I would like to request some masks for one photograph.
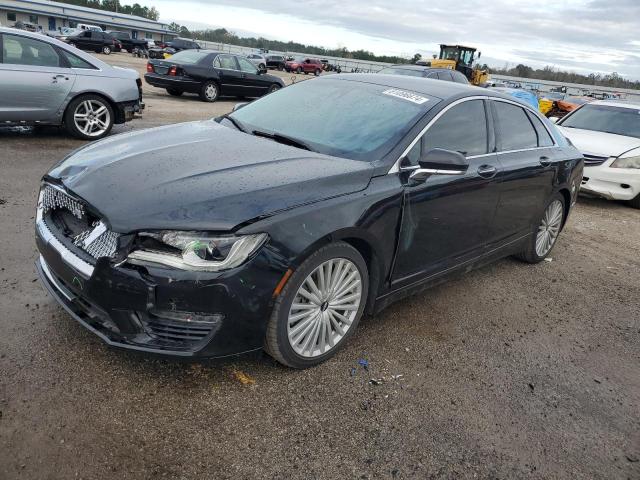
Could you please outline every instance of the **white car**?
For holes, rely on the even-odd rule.
[[[266,59],[263,55],[257,54],[250,54],[245,57],[249,60],[249,61],[255,65],[259,70],[266,70],[266,65],[267,63]]]
[[[565,136],[583,153],[585,161],[584,175],[580,191],[608,199],[628,201],[633,208],[640,208],[640,103],[603,100],[585,104],[557,122]]]

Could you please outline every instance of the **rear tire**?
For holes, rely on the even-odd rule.
[[[261,71],[265,71],[266,69],[265,65],[262,63],[261,63],[258,65],[258,69]]]
[[[564,196],[557,192],[550,200],[547,205],[544,212],[532,232],[527,242],[526,249],[514,256],[525,262],[533,264],[540,263],[549,255],[556,243],[563,226],[564,221],[566,214],[566,208]]]
[[[218,99],[220,92],[218,85],[215,81],[209,80],[204,83],[201,88],[199,95],[202,101],[213,103]]]
[[[321,74],[321,70],[320,69],[316,69],[314,72],[315,77],[316,76],[319,76]]]
[[[103,138],[109,134],[113,126],[115,118],[114,112],[108,101],[97,95],[88,94],[81,95],[72,100],[66,110],[64,118],[64,124],[66,129],[71,135],[84,140],[97,140]]]
[[[167,88],[166,90],[171,96],[175,96],[177,97],[181,96],[184,92],[176,89],[171,88]]]
[[[269,87],[268,92],[268,93],[272,93],[280,89],[281,87],[281,86],[277,84],[273,84]]]
[[[636,197],[631,200],[628,201],[628,204],[633,208],[640,209],[640,195],[639,193]]]
[[[303,71],[304,70],[300,67],[297,67],[296,72],[297,74],[301,74]]]
[[[277,361],[289,367],[300,369],[311,367],[321,363],[333,356],[346,342],[355,330],[364,310],[367,301],[369,281],[367,266],[363,258],[355,248],[343,241],[324,246],[307,258],[292,274],[276,301],[267,328],[265,339],[265,350]],[[316,300],[309,298],[307,288],[316,293],[311,294]],[[297,307],[292,308],[295,300]]]
[[[102,53],[106,55],[110,55],[112,52],[112,48],[106,45],[102,47]]]

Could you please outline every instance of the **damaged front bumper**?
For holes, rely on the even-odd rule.
[[[128,265],[116,266],[107,258],[100,258],[92,265],[77,257],[56,239],[37,227],[36,239],[40,257],[35,264],[41,280],[48,291],[72,317],[111,346],[162,355],[198,358],[217,358],[262,349],[266,325],[272,306],[272,293],[282,274],[273,268],[267,252],[261,253],[246,264],[231,271],[214,273],[181,271],[169,268],[132,266]]]

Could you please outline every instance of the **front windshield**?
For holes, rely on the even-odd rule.
[[[563,127],[576,128],[603,132],[638,138],[640,138],[640,109],[634,108],[589,104],[584,106],[568,117],[561,124]]]
[[[423,70],[411,69],[403,68],[389,67],[381,70],[377,73],[383,74],[402,75],[406,76],[423,77],[424,75]]]
[[[232,113],[231,118],[238,121],[249,134],[255,130],[286,136],[305,143],[311,150],[326,154],[361,160],[371,161],[380,160],[437,101],[432,97],[386,86],[326,78],[300,82],[266,96]]]

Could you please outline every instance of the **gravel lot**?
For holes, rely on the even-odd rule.
[[[284,369],[265,356],[193,365],[110,350],[68,316],[40,287],[35,270],[34,209],[40,177],[59,159],[82,144],[56,129],[28,130],[0,129],[0,245],[0,479],[139,478],[205,479],[248,478],[640,478],[640,211],[613,202],[580,199],[550,261],[533,267],[508,259],[392,306],[376,317],[364,319],[352,341],[330,362],[303,372]],[[182,121],[208,118],[230,111],[236,99],[206,105],[193,96],[175,98],[145,85],[146,110],[142,118],[114,129],[114,133]],[[107,58],[108,62],[144,69],[145,61],[118,54]],[[369,379],[385,377],[382,385],[370,385]],[[368,371],[358,365],[359,358],[369,360]]]

